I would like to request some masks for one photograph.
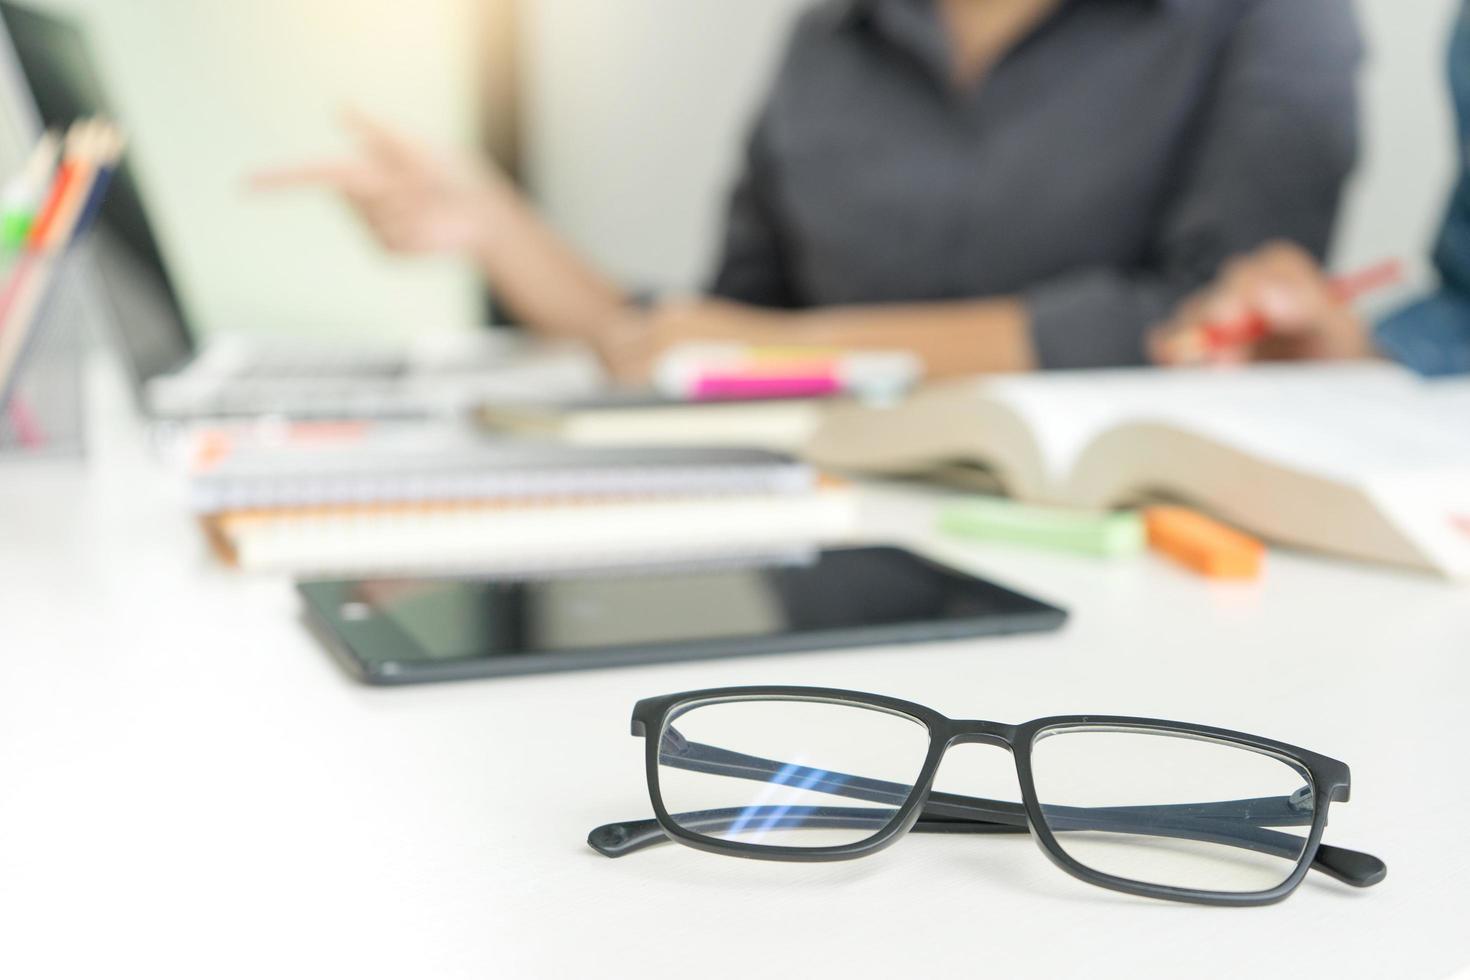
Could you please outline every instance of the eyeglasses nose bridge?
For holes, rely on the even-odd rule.
[[[968,744],[982,744],[991,745],[1011,750],[1016,736],[1016,726],[981,720],[954,721],[945,747]]]

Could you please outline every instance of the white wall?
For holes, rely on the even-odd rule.
[[[767,85],[792,17],[806,0],[523,0],[528,48],[527,123],[528,176],[549,214],[578,244],[626,281],[661,288],[690,288],[702,283],[711,268],[728,186],[737,168],[747,124]]]
[[[1370,50],[1364,93],[1366,142],[1338,239],[1336,264],[1347,269],[1388,257],[1405,257],[1420,283],[1429,277],[1428,255],[1457,169],[1454,122],[1447,81],[1447,46],[1450,29],[1461,0],[1357,0]]]
[[[87,19],[116,103],[134,137],[131,153],[142,188],[158,220],[160,236],[192,310],[207,328],[240,328],[283,333],[357,331],[378,335],[400,334],[418,327],[472,323],[479,318],[477,293],[468,271],[444,262],[400,262],[384,257],[340,205],[324,196],[304,192],[270,198],[248,194],[242,181],[253,168],[340,151],[346,144],[333,124],[337,108],[351,102],[440,144],[466,143],[472,133],[474,33],[465,29],[474,0],[81,0],[30,0],[37,5],[77,12]]]
[[[720,214],[747,122],[768,78],[769,67],[799,0],[525,0],[532,9],[531,176],[558,223],[595,257],[628,278],[661,286],[688,288],[701,282],[710,269]],[[1447,28],[1459,0],[1358,0],[1372,53],[1365,81],[1367,149],[1339,236],[1338,262],[1344,267],[1392,256],[1419,259],[1427,251],[1452,172],[1453,141],[1443,67]]]

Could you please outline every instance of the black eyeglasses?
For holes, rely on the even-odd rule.
[[[1081,880],[1137,895],[1214,905],[1261,905],[1281,900],[1298,886],[1311,868],[1358,888],[1383,881],[1387,866],[1374,856],[1321,843],[1330,801],[1348,801],[1350,777],[1346,764],[1282,743],[1214,728],[1138,718],[1099,716],[1052,717],[1017,725],[951,719],[918,704],[873,695],[818,688],[738,687],[643,699],[633,708],[632,733],[647,740],[647,780],[656,819],[603,825],[589,834],[588,843],[605,856],[618,857],[669,839],[717,854],[782,861],[833,861],[866,856],[891,844],[905,833],[1032,833],[1052,862]],[[930,791],[947,748],[970,742],[1007,747],[1016,761],[1021,804]],[[831,805],[833,796],[858,805]]]

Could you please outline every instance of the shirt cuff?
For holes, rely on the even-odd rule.
[[[1146,363],[1144,337],[1150,326],[1163,321],[1173,307],[1170,291],[1161,285],[1151,285],[1129,280],[1115,272],[1105,270],[1080,273],[1033,287],[1022,294],[1030,316],[1031,335],[1039,366],[1050,370],[1135,366]]]

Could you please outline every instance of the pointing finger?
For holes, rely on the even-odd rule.
[[[348,108],[341,111],[343,125],[355,135],[369,152],[385,160],[395,163],[416,165],[422,160],[422,151],[414,142],[384,124],[354,108]]]

